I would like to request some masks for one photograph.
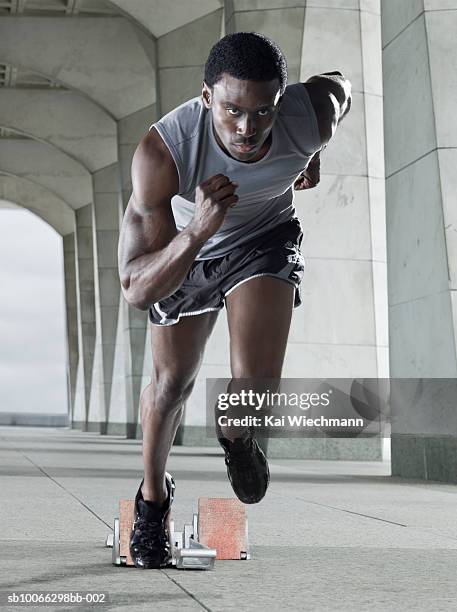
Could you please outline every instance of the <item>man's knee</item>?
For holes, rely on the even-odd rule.
[[[231,373],[234,385],[236,386],[238,380],[240,380],[240,384],[243,386],[241,379],[245,379],[256,386],[262,386],[268,382],[274,386],[279,385],[281,378],[281,367],[275,365],[270,363],[262,363],[260,359],[259,362],[250,364],[240,361],[239,362],[233,361],[231,367]]]
[[[161,373],[153,376],[152,382],[143,391],[141,395],[141,413],[142,419],[146,418],[153,413],[161,412],[172,417],[182,410],[183,404],[189,396],[195,383],[195,379],[190,380],[185,377],[176,375],[169,373]]]

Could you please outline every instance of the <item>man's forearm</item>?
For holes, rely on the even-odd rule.
[[[320,150],[318,150],[313,156],[309,162],[307,167],[301,173],[294,183],[294,189],[298,191],[313,188],[319,183],[320,179]]]
[[[145,311],[150,305],[169,296],[180,287],[205,240],[195,235],[192,228],[188,226],[171,240],[167,246],[158,251],[140,256],[128,264],[130,282],[128,287],[123,286],[123,292],[127,301],[134,306]]]

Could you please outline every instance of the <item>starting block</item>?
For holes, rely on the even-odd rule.
[[[172,555],[172,565],[178,569],[212,569],[216,559],[232,559],[245,560],[250,559],[248,541],[247,520],[245,507],[238,499],[230,498],[207,498],[203,497],[198,499],[198,514],[193,514],[192,523],[184,525],[183,531],[175,531],[174,520],[170,521],[169,527]],[[129,544],[134,508],[134,500],[120,500],[119,518],[115,518],[113,532],[106,537],[106,546],[112,548],[112,563],[117,566],[134,566],[129,551]]]

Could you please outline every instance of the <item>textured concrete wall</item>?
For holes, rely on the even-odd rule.
[[[390,339],[390,362],[392,379],[410,379],[392,381],[392,472],[397,475],[457,482],[456,459],[457,441],[455,416],[456,378],[456,287],[457,245],[455,201],[455,175],[457,135],[457,123],[453,101],[456,93],[455,74],[457,66],[455,35],[457,24],[457,1],[421,0],[405,3],[388,0],[382,3],[383,65],[385,104],[386,176]]]
[[[160,114],[165,114],[183,102],[201,94],[204,71],[204,65],[210,48],[220,37],[222,18],[222,10],[217,10],[163,36],[158,39],[158,55]]]

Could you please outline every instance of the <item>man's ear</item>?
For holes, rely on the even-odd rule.
[[[202,98],[204,106],[208,109],[210,108],[212,99],[212,93],[210,88],[203,80],[202,87]]]

